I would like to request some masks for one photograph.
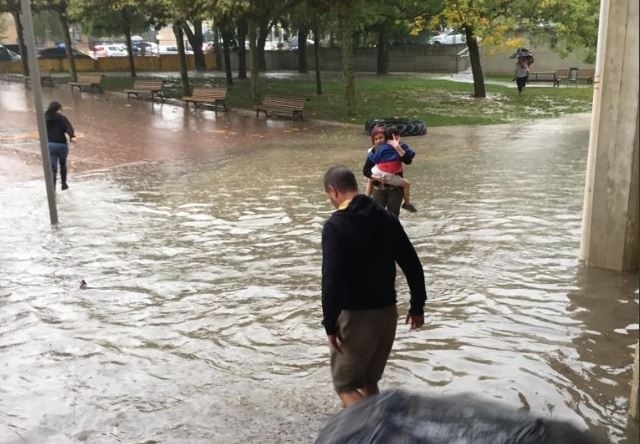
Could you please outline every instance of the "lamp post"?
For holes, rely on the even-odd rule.
[[[45,180],[49,210],[51,224],[54,225],[58,223],[58,218],[55,197],[55,189],[54,185],[48,146],[48,142],[46,126],[42,101],[42,92],[41,88],[39,67],[36,58],[32,13],[29,0],[21,0],[21,5],[24,27],[24,34],[27,46],[27,53],[34,104],[40,139],[41,154]]]

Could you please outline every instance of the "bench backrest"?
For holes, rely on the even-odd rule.
[[[226,99],[227,92],[227,88],[223,87],[194,87],[192,93],[191,97],[199,99],[203,99],[220,100]]]
[[[578,69],[577,77],[581,79],[591,79],[594,77],[595,73],[595,69],[588,68],[584,68],[582,69]]]
[[[137,89],[146,90],[144,89],[153,90],[158,90],[162,89],[164,81],[160,80],[137,80],[137,78],[134,82],[133,89]]]
[[[556,75],[559,79],[560,78],[564,79],[569,77],[569,70],[567,69],[560,69],[556,71]]]
[[[537,80],[547,80],[552,81],[550,80],[555,80],[556,76],[556,73],[546,72],[533,72],[529,74],[531,75],[530,76]]]
[[[307,99],[303,97],[289,96],[283,96],[265,95],[262,102],[263,106],[268,107],[277,106],[275,107],[290,108],[296,110],[302,110]]]
[[[103,78],[103,74],[78,74],[77,77],[77,81],[81,83],[83,83],[100,84]]]

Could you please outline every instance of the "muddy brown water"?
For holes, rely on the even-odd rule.
[[[331,387],[324,334],[320,322],[320,231],[331,209],[321,189],[321,175],[329,165],[340,163],[359,171],[369,142],[361,126],[259,119],[250,113],[185,112],[181,107],[128,100],[117,94],[72,96],[63,85],[45,92],[45,103],[56,98],[81,135],[71,148],[69,190],[57,193],[60,225],[50,227],[31,96],[19,83],[1,83],[0,88],[0,414],[0,442],[312,442],[328,417],[338,409]],[[419,212],[401,218],[424,264],[429,294],[426,327],[411,333],[402,325],[381,387],[433,394],[468,393],[542,416],[566,420],[610,442],[638,442],[638,424],[627,419],[633,345],[638,338],[638,275],[584,268],[578,259],[589,115],[575,115],[557,119],[497,126],[432,128],[426,137],[405,139],[419,153],[407,172]],[[407,308],[408,288],[399,277],[400,311]],[[82,278],[90,288],[78,289]]]

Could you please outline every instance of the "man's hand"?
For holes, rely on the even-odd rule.
[[[327,337],[329,345],[330,350],[338,353],[342,353],[341,342],[337,334],[333,334],[335,335],[328,335]]]
[[[410,324],[410,330],[413,330],[422,327],[424,323],[424,315],[414,315],[410,313],[408,313],[406,319],[405,324]]]

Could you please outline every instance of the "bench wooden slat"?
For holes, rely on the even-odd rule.
[[[97,90],[102,93],[103,91],[101,85],[102,80],[104,76],[101,74],[77,74],[77,81],[68,83],[70,86],[72,93],[75,86],[80,92],[83,87],[88,88],[93,92]]]
[[[152,102],[157,94],[163,101],[164,97],[162,89],[164,84],[164,80],[152,80],[146,79],[142,80],[136,79],[131,89],[127,89],[124,91],[127,95],[128,98],[134,96],[139,99],[141,94],[150,94]]]
[[[568,84],[573,82],[576,86],[578,82],[584,82],[587,84],[592,84],[595,73],[595,69],[589,68],[584,68],[580,69],[574,68],[572,70],[568,69],[560,69],[556,71],[559,81],[563,81]],[[575,72],[575,76],[573,79],[571,76],[571,71]]]
[[[577,80],[580,81],[584,81],[588,84],[592,84],[593,83],[593,79],[595,75],[595,69],[589,68],[581,68],[583,69],[578,69]]]
[[[528,78],[527,82],[552,82],[554,87],[559,86],[559,81],[556,72],[530,72]]]
[[[270,114],[274,114],[290,116],[294,119],[298,118],[303,119],[304,106],[307,100],[305,97],[291,96],[285,96],[265,95],[262,101],[262,103],[256,106],[256,116],[258,119],[260,111],[264,113],[266,119]]]
[[[181,100],[185,102],[185,107],[187,107],[189,103],[194,103],[194,108],[198,108],[199,104],[214,106],[214,112],[220,107],[225,111],[227,111],[226,99],[227,99],[227,87],[194,87],[191,96],[184,96]]]

